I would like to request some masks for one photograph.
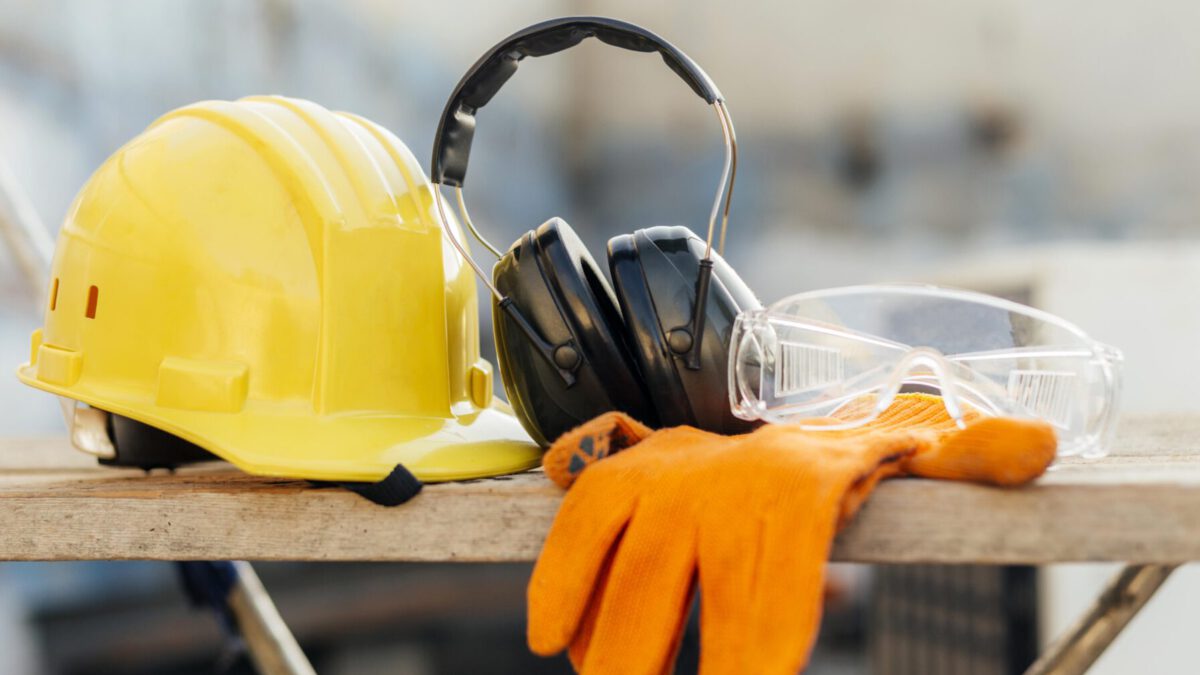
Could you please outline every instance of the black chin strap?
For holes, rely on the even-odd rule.
[[[375,483],[363,482],[340,482],[341,486],[350,491],[355,493],[376,504],[389,507],[401,505],[414,497],[421,491],[424,484],[402,465],[397,465],[387,477]]]

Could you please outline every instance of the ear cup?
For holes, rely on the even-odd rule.
[[[686,349],[672,350],[672,331],[689,330],[687,334],[676,334],[675,346],[682,346],[689,335],[701,261],[706,242],[687,228],[659,226],[612,238],[607,249],[615,292],[622,312],[633,356],[652,396],[661,426],[692,425],[715,433],[732,434],[748,431],[756,425],[732,416],[728,387],[728,355],[734,320],[740,311],[762,307],[755,295],[728,264],[713,252],[714,268],[708,295],[698,371],[687,368],[685,360]]]
[[[493,316],[499,365],[504,386],[516,414],[535,441],[545,447],[563,433],[604,412],[618,409],[651,426],[657,423],[653,407],[626,340],[627,331],[612,290],[599,267],[567,223],[555,217],[517,240],[494,269],[494,283],[502,294],[511,299],[524,317],[546,341],[556,346],[572,345],[580,357],[572,372],[576,381],[569,386],[502,308],[494,303]]]

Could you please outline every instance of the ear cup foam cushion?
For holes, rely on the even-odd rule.
[[[644,375],[662,426],[690,425],[722,434],[742,433],[756,426],[732,416],[728,391],[728,354],[733,324],[738,312],[762,306],[754,294],[729,265],[714,252],[714,271],[709,289],[699,371],[686,368],[684,357],[671,352],[666,340],[671,330],[690,327],[698,277],[706,243],[686,227],[653,227],[611,239],[608,250],[614,289],[625,321],[634,358]]]
[[[567,387],[555,368],[548,364],[505,312],[493,306],[498,358],[505,389],[518,416],[535,441],[545,446],[563,433],[604,412],[618,409],[652,426],[658,421],[626,341],[624,324],[612,290],[599,267],[567,223],[556,217],[520,239],[496,266],[494,274],[497,288],[512,301],[543,338],[556,346],[573,341],[582,359],[574,371],[576,382]]]

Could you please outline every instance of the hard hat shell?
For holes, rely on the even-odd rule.
[[[401,463],[420,479],[436,481],[491,476],[536,466],[541,454],[503,404],[493,400],[491,366],[480,357],[475,278],[443,238],[434,209],[431,186],[405,144],[382,127],[350,114],[331,112],[311,102],[279,97],[254,97],[234,102],[208,101],[178,109],[161,118],[102,164],[78,195],[58,236],[43,327],[33,333],[30,360],[18,370],[23,383],[167,430],[253,473],[335,481],[378,481]]]

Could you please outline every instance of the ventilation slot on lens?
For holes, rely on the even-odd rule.
[[[775,373],[775,388],[777,397],[799,393],[817,387],[839,382],[843,379],[843,362],[840,350],[784,341],[779,344],[779,357]]]
[[[1068,428],[1069,422],[1070,404],[1076,373],[1035,370],[1015,370],[1010,372],[1007,389],[1010,396],[1029,411],[1041,417],[1046,421],[1060,428]]]

